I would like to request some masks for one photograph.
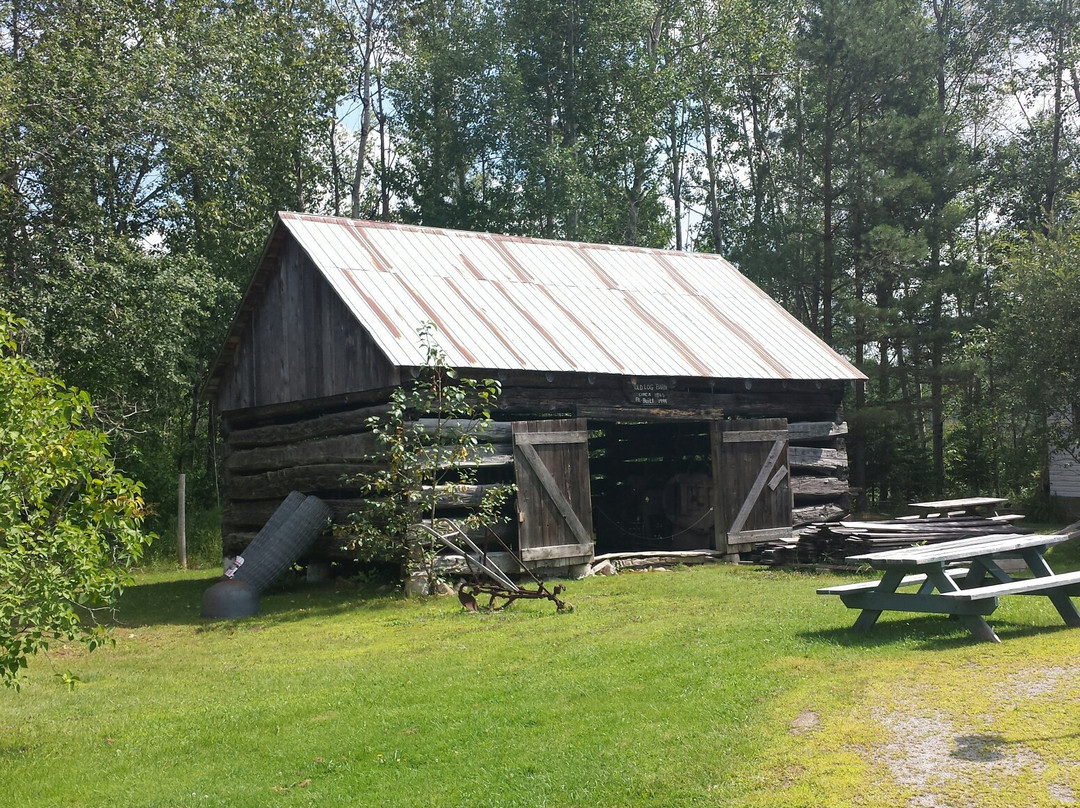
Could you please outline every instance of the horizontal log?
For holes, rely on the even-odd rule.
[[[830,502],[797,508],[792,510],[793,526],[800,526],[820,522],[829,522],[842,517],[848,513],[847,509]]]
[[[484,497],[506,487],[500,484],[464,484],[462,485],[441,485],[433,487],[424,486],[424,494],[429,494],[433,489],[435,493],[435,502],[437,506],[446,506],[472,508],[478,507],[483,504]]]
[[[362,391],[356,391],[322,398],[227,410],[221,412],[221,419],[224,427],[228,429],[240,429],[312,417],[316,415],[358,409],[364,407],[381,405],[389,402],[396,385]]]
[[[790,442],[823,440],[848,434],[848,427],[846,422],[819,421],[821,422],[802,422],[790,423],[788,427]]]
[[[793,495],[796,502],[807,503],[824,500],[836,500],[850,491],[848,481],[832,477],[792,476],[790,481]]]
[[[267,446],[233,451],[226,460],[225,467],[230,471],[241,473],[268,471],[303,465],[334,463],[375,462],[374,456],[380,449],[380,445],[374,433],[368,432],[310,440],[298,443]]]
[[[793,468],[832,471],[847,470],[848,462],[846,450],[792,446],[789,449],[789,464]]]
[[[281,503],[281,499],[230,500],[224,504],[222,517],[223,529],[229,530],[261,528]],[[446,509],[476,508],[480,506],[485,495],[502,486],[497,484],[480,485],[459,485],[437,486],[436,505],[439,510]],[[352,515],[359,510],[363,502],[362,497],[338,498],[320,497],[333,510],[335,523],[348,524]]]
[[[271,499],[243,500],[230,500],[224,504],[222,514],[223,530],[236,530],[262,527],[281,503],[280,497]],[[342,523],[348,520],[349,516],[357,511],[362,500],[358,498],[332,498],[320,497],[331,509],[334,514],[333,520],[337,523]]]
[[[482,420],[448,419],[442,420],[431,418],[422,418],[415,421],[405,423],[408,428],[416,427],[423,431],[425,435],[433,436],[439,433],[454,441],[461,436],[475,437],[479,442],[507,442],[511,440],[512,432],[512,424],[508,422],[501,422]]]
[[[766,390],[736,394],[670,391],[665,396],[667,403],[663,405],[641,404],[619,400],[610,390],[561,388],[553,384],[551,389],[517,388],[505,383],[498,403],[501,410],[523,413],[540,413],[578,415],[598,420],[630,421],[647,420],[713,420],[728,416],[769,417],[786,417],[791,420],[812,421],[835,417],[842,390]]]
[[[335,560],[342,561],[354,558],[355,554],[343,545],[339,538],[330,533],[323,533],[301,558],[301,560]],[[256,531],[232,531],[223,534],[223,554],[227,557],[233,557],[242,553],[249,546],[256,535]]]
[[[225,437],[227,444],[234,449],[283,444],[293,444],[312,439],[344,434],[370,431],[368,419],[389,412],[389,405],[382,404],[373,406],[324,415],[283,424],[273,424],[231,431]]]
[[[296,490],[305,493],[314,493],[361,490],[363,484],[361,475],[373,473],[378,467],[371,464],[339,464],[306,465],[248,475],[230,474],[227,479],[226,489],[230,499],[241,500],[283,498],[291,491]]]
[[[512,445],[503,443],[485,444],[473,447],[430,447],[422,453],[422,462],[426,464],[437,464],[437,468],[444,469],[456,467],[488,467],[512,465],[514,461]]]

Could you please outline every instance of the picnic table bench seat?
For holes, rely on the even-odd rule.
[[[1008,582],[949,592],[942,592],[940,596],[963,601],[971,601],[1005,595],[1022,594],[1044,595],[1053,590],[1067,589],[1080,587],[1080,571],[1021,579]]]

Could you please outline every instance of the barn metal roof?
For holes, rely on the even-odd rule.
[[[424,362],[415,329],[429,320],[438,326],[437,339],[452,367],[629,375],[794,380],[850,380],[866,378],[719,255],[552,241],[281,212],[278,217],[392,363],[407,368]]]

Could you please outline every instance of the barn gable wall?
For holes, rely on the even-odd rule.
[[[222,376],[218,392],[218,405],[222,412],[326,397],[392,386],[398,383],[398,374],[302,249],[292,239],[287,239],[277,260],[263,276],[265,286],[250,300],[232,364]]]

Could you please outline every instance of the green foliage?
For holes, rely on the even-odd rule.
[[[464,378],[446,364],[446,356],[436,341],[435,326],[429,323],[418,329],[424,360],[413,383],[394,389],[388,413],[369,420],[381,450],[368,460],[379,467],[363,479],[365,497],[350,526],[348,534],[360,560],[370,562],[387,562],[424,570],[432,577],[431,558],[441,549],[423,541],[413,528],[423,521],[434,524],[439,501],[452,496],[475,482],[477,466],[488,448],[477,439],[489,422],[501,388],[498,380]],[[501,522],[499,511],[513,487],[500,484],[486,489],[480,505],[460,520],[468,529]]]
[[[995,328],[984,333],[981,370],[994,379],[994,409],[1011,427],[1014,463],[1009,476],[1029,482],[1023,492],[1029,496],[1040,494],[1048,449],[1057,448],[1073,451],[1080,445],[1080,259],[1080,223],[1066,222],[1053,229],[1049,235],[1037,235],[1006,247],[996,286],[1002,297],[1002,313]]]
[[[27,320],[25,350],[42,369],[89,393],[96,419],[109,430],[118,465],[146,482],[149,503],[172,502],[178,469],[189,473],[192,498],[212,502],[216,481],[206,407],[193,400],[218,347],[277,209],[320,210],[331,183],[329,121],[344,84],[345,32],[330,0],[89,0],[77,2],[0,2],[0,305]]]
[[[97,612],[113,605],[128,580],[128,570],[141,556],[148,537],[140,529],[144,513],[140,485],[115,471],[105,434],[91,425],[93,414],[88,395],[41,376],[16,352],[15,335],[20,322],[0,311],[0,681],[12,685],[28,656],[47,649],[53,639],[79,639],[93,649],[108,637],[104,627],[96,621]]]

